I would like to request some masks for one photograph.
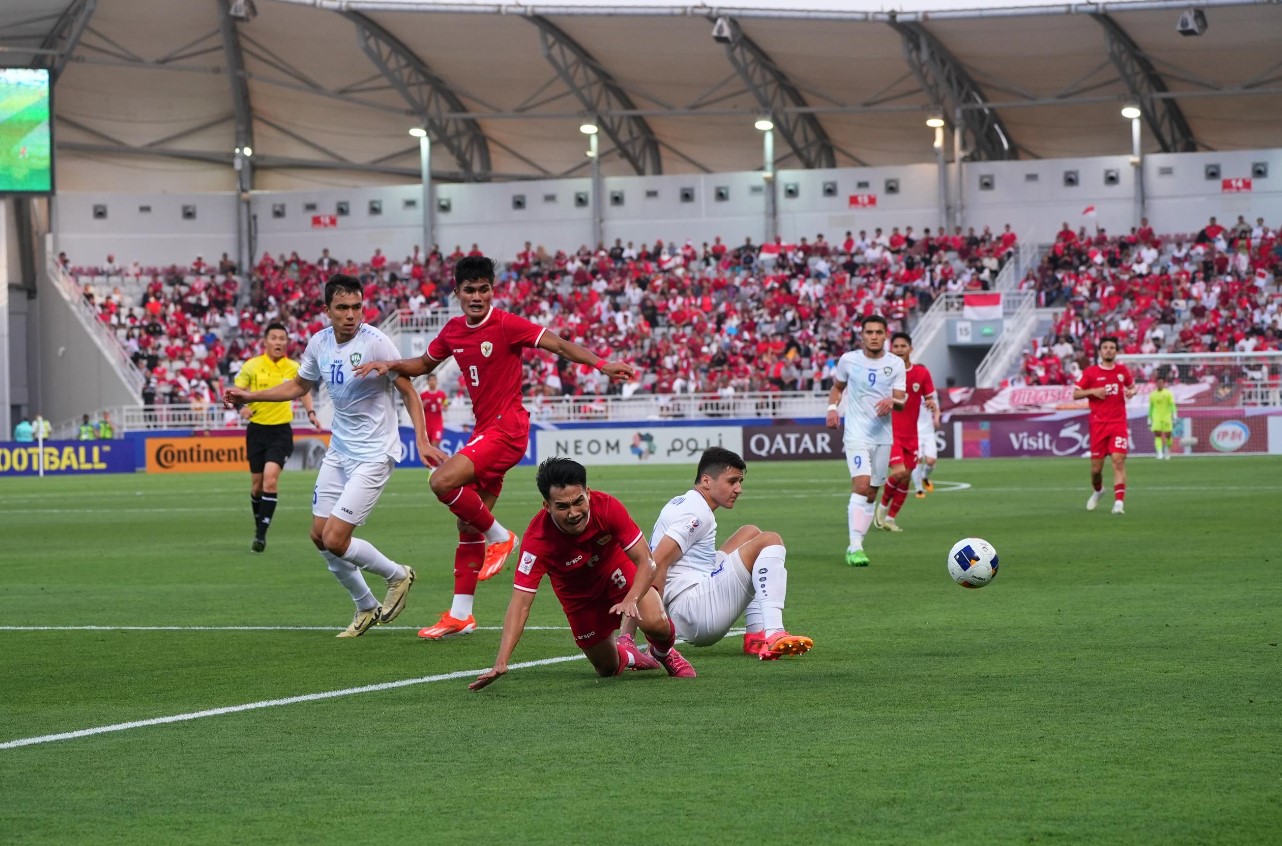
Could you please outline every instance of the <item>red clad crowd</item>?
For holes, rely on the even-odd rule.
[[[1214,217],[1198,233],[1157,236],[1145,219],[1126,236],[1111,236],[1098,228],[1094,236],[1065,224],[1041,264],[1024,279],[1020,287],[1037,292],[1039,307],[1060,309],[1047,334],[1026,351],[1018,382],[1042,385],[1069,385],[1094,357],[1099,338],[1112,334],[1122,340],[1122,354],[1225,352],[1279,349],[1282,344],[1282,245],[1277,230],[1266,226],[1261,218],[1251,225],[1241,215],[1232,227],[1221,226]]]
[[[550,253],[528,243],[500,274],[496,302],[602,354],[634,362],[646,374],[638,388],[655,392],[723,392],[827,388],[837,358],[852,347],[852,329],[863,314],[883,313],[895,328],[909,327],[940,293],[986,289],[1017,242],[1009,225],[1002,233],[957,229],[951,234],[915,233],[912,227],[846,233],[839,243],[819,235],[792,243],[779,238],[766,244],[683,243],[624,244]],[[213,264],[198,256],[189,267],[123,267],[111,256],[98,267],[73,266],[64,254],[60,260],[148,377],[143,402],[212,404],[243,361],[259,353],[260,328],[277,320],[288,327],[292,357],[326,324],[321,302],[324,282],[333,272],[350,273],[365,282],[366,320],[375,324],[393,312],[419,317],[450,307],[453,264],[462,256],[483,254],[476,243],[468,250],[418,252],[396,262],[377,250],[365,262],[335,259],[326,249],[315,259],[265,253],[251,270],[248,298],[243,298],[236,266],[226,255]],[[525,373],[526,394],[599,394],[620,390],[591,369],[531,355]]]

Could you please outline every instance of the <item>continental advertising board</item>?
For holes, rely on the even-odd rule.
[[[34,443],[0,442],[0,476],[34,476],[40,474],[42,461],[44,475],[73,475],[135,472],[135,455],[131,444],[122,440],[103,441],[45,441],[42,447]]]
[[[145,468],[148,473],[178,473],[244,471],[248,469],[245,434],[239,433],[223,435],[155,437],[145,438]],[[319,467],[329,443],[330,433],[309,432],[295,434],[293,453],[285,466],[289,469],[312,469]]]
[[[638,424],[625,427],[557,429],[542,429],[532,432],[536,446],[536,455],[541,459],[553,456],[568,457],[587,465],[682,464],[695,462],[707,447],[720,446],[741,454],[743,449],[743,429],[738,426],[650,426]]]

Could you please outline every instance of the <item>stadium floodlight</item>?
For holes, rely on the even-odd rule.
[[[419,138],[423,138],[427,136],[427,131],[421,127],[413,127],[408,130],[408,132],[412,137]]]
[[[596,135],[599,130],[597,124],[586,122],[580,125],[579,130],[582,133],[586,135]]]
[[[1124,118],[1133,120],[1141,117],[1142,113],[1141,109],[1136,105],[1132,103],[1127,103],[1121,110],[1121,114]]]
[[[245,146],[240,149],[241,154],[247,158],[252,157],[253,153],[252,147]]]
[[[930,128],[937,129],[941,129],[945,126],[945,122],[942,116],[937,113],[933,113],[926,119],[926,125]]]
[[[228,14],[230,18],[237,21],[246,22],[250,21],[256,17],[257,11],[253,0],[233,0],[229,8]]]
[[[765,132],[771,131],[774,127],[773,121],[769,118],[763,117],[755,121],[754,127],[758,130]]]

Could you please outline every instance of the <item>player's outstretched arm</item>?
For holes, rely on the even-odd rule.
[[[531,592],[514,588],[504,619],[501,640],[496,660],[492,668],[481,675],[468,686],[468,690],[479,690],[491,684],[508,671],[508,662],[520,639],[526,625],[535,594]]]
[[[563,339],[551,332],[546,331],[541,334],[538,344],[539,348],[552,352],[570,361],[593,367],[608,376],[612,381],[621,382],[632,381],[637,375],[635,368],[624,362],[613,362],[605,360],[580,345]]]
[[[830,391],[825,423],[828,428],[837,428],[839,423],[839,405],[842,395],[846,388],[846,382],[835,381]]]
[[[251,402],[274,402],[291,401],[308,394],[315,384],[311,381],[298,376],[272,388],[260,391],[249,391],[242,388],[229,388],[224,392],[223,401],[226,408],[235,408]]]
[[[364,362],[354,368],[353,374],[358,377],[364,377],[373,373],[379,376],[386,376],[390,370],[400,375],[412,378],[430,373],[441,363],[425,355],[392,361],[376,361]]]

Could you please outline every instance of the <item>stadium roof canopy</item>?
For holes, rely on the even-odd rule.
[[[632,0],[624,5],[571,0],[519,3],[401,0],[7,0],[0,7],[0,64],[53,68],[59,177],[62,190],[229,190],[234,148],[252,147],[256,188],[406,181],[418,175],[418,142],[406,133],[414,125],[430,131],[436,178],[478,180],[585,175],[588,165],[580,124],[591,121],[602,128],[602,167],[608,175],[747,170],[761,167],[762,142],[753,121],[771,115],[779,168],[884,165],[934,160],[928,115],[938,112],[960,132],[970,159],[1077,157],[1130,152],[1130,127],[1118,112],[1130,100],[1144,107],[1146,152],[1275,147],[1282,137],[1282,6],[1274,2],[1201,1],[1207,27],[1199,37],[1176,32],[1188,3],[1149,2],[1029,4],[999,0],[982,9],[960,8],[957,0],[907,0],[891,11],[859,11],[873,4],[830,0],[740,0],[735,8]]]

